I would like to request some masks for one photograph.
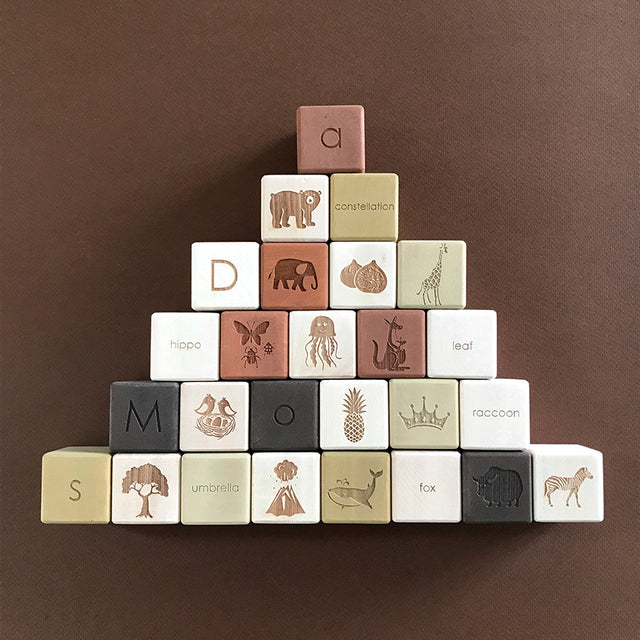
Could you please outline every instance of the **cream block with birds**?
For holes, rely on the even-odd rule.
[[[388,380],[355,379],[357,380],[323,380],[320,384],[320,447],[325,450],[372,449],[387,449],[389,444],[388,399]]]

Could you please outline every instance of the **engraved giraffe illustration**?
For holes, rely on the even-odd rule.
[[[423,300],[423,304],[431,304],[431,300],[428,292],[432,289],[434,297],[434,304],[438,305],[442,304],[440,300],[439,291],[442,273],[442,265],[443,253],[448,253],[447,244],[443,242],[440,247],[438,259],[436,264],[428,277],[424,279],[419,290],[416,295],[422,295]]]

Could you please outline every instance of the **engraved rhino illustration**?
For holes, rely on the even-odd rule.
[[[270,209],[272,216],[272,223],[274,228],[290,227],[288,221],[291,216],[295,217],[297,228],[305,228],[308,226],[316,226],[312,219],[312,213],[319,204],[321,197],[321,191],[305,190],[301,190],[297,192],[293,191],[282,191],[270,194]]]

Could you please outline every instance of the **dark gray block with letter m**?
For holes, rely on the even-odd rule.
[[[110,432],[109,445],[112,452],[174,452],[178,451],[179,431],[179,406],[180,384],[172,382],[155,382],[133,381],[131,382],[114,382],[111,386],[110,411]]]
[[[250,382],[250,448],[255,451],[293,451],[316,450],[319,444],[319,382],[315,380],[260,380]]]
[[[462,493],[463,523],[483,523],[532,522],[532,460],[530,452],[520,451],[462,451]]]

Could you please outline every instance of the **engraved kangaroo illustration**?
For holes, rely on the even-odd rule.
[[[442,263],[443,253],[448,253],[448,251],[446,243],[442,243],[440,247],[438,260],[428,277],[424,279],[419,290],[416,295],[422,295],[424,305],[432,303],[428,292],[433,289],[434,299],[434,304],[440,306],[441,304],[439,293],[442,271]]]
[[[579,509],[581,506],[578,499],[578,493],[582,483],[586,479],[593,479],[593,475],[589,471],[587,467],[582,467],[577,471],[573,477],[563,477],[554,475],[547,478],[544,483],[544,496],[547,497],[549,506],[553,506],[551,500],[551,495],[557,490],[568,491],[566,502],[566,506],[569,506],[569,500],[573,494],[577,505]]]
[[[389,325],[385,351],[381,360],[378,360],[379,346],[375,339],[371,339],[374,345],[373,352],[373,365],[378,369],[382,369],[390,371],[403,371],[410,368],[402,365],[406,359],[406,352],[403,346],[406,344],[406,340],[404,340],[399,336],[396,337],[396,341],[394,343],[394,332],[404,329],[402,325],[398,324],[396,315],[391,322],[385,318],[385,322]]]

